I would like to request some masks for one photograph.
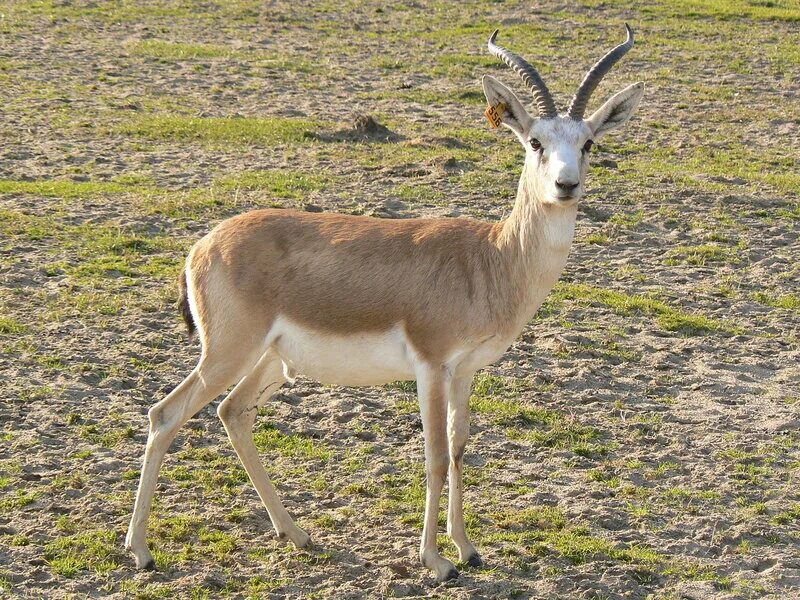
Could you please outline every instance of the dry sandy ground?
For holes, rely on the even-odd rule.
[[[0,11],[0,597],[248,597],[345,598],[401,596],[457,598],[639,599],[800,598],[800,405],[798,252],[800,12],[792,2],[639,3],[546,1],[535,3],[408,3],[391,8],[346,2],[10,2]],[[638,30],[638,45],[600,88],[590,109],[625,84],[642,79],[648,87],[641,111],[623,132],[598,146],[568,268],[550,301],[503,358],[479,377],[467,464],[468,523],[487,567],[462,570],[461,579],[438,586],[416,560],[423,494],[421,428],[409,385],[362,389],[325,387],[303,379],[274,398],[256,425],[260,452],[289,509],[314,540],[313,550],[300,551],[281,545],[223,433],[212,404],[197,415],[178,437],[162,471],[149,537],[160,569],[137,573],[122,547],[146,435],[146,411],[192,369],[199,347],[186,341],[174,307],[176,275],[190,244],[221,219],[261,205],[400,217],[440,215],[501,219],[509,210],[523,155],[510,134],[487,130],[479,77],[491,72],[524,93],[517,79],[484,53],[485,38],[497,26],[504,42],[537,63],[563,105],[591,61],[622,38],[624,20]],[[382,136],[350,130],[358,113],[368,113],[389,128]],[[442,535],[445,554],[455,551]]]

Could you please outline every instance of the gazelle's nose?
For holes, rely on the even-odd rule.
[[[556,187],[561,191],[568,194],[574,191],[578,186],[579,182],[564,181],[558,180],[556,182]]]

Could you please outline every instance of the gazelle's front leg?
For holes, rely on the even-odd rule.
[[[480,566],[484,563],[467,535],[464,521],[463,506],[463,474],[462,465],[465,449],[469,434],[469,401],[472,382],[474,373],[467,376],[454,378],[452,382],[452,392],[448,404],[448,416],[447,427],[450,459],[449,470],[449,490],[447,530],[458,550],[460,560],[474,567]]]
[[[425,445],[426,483],[427,483],[424,522],[420,551],[421,563],[435,572],[437,581],[443,581],[458,577],[459,573],[453,564],[439,554],[437,542],[438,518],[441,494],[448,466],[448,449],[446,433],[446,415],[448,400],[452,390],[450,372],[442,365],[423,365],[417,374],[417,383]]]

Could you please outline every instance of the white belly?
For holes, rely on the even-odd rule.
[[[271,344],[291,372],[298,373],[322,383],[353,386],[380,385],[393,381],[415,379],[414,354],[400,325],[383,332],[356,333],[348,335],[334,334],[307,329],[281,316],[277,318],[268,336]]]

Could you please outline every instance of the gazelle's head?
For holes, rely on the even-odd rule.
[[[559,115],[551,95],[537,71],[522,58],[495,44],[498,31],[494,32],[488,42],[489,51],[502,60],[520,76],[533,94],[538,113],[535,117],[530,115],[514,93],[497,79],[487,75],[483,78],[484,91],[490,107],[496,107],[502,124],[512,130],[526,149],[527,184],[533,186],[537,197],[542,202],[559,205],[572,204],[583,195],[591,145],[608,131],[626,122],[634,113],[642,96],[644,87],[640,82],[627,87],[610,98],[588,118],[584,118],[585,109],[592,93],[609,70],[633,45],[633,33],[626,24],[627,40],[610,51],[590,69],[572,100],[566,113]]]

